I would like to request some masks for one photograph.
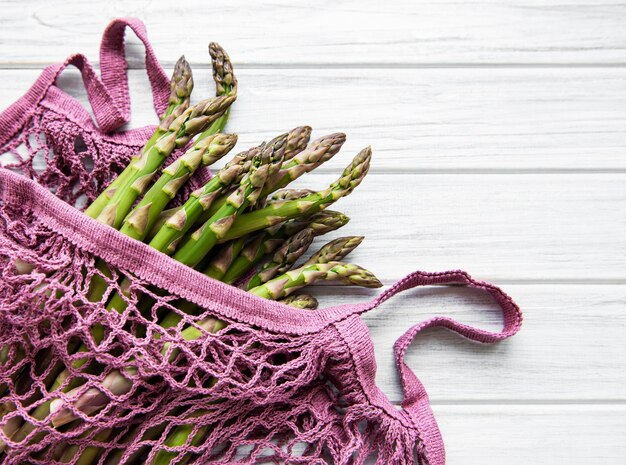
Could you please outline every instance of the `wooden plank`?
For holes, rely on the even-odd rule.
[[[538,465],[566,464],[571,465],[587,465],[591,463],[601,463],[605,465],[623,465],[626,454],[626,409],[625,405],[587,406],[569,406],[547,405],[521,406],[501,405],[449,406],[435,406],[435,413],[442,431],[447,453],[447,463],[469,465],[526,465],[530,463]]]
[[[589,402],[626,401],[626,361],[622,355],[626,350],[626,316],[623,311],[626,300],[626,286],[598,285],[507,285],[501,286],[520,306],[524,313],[524,324],[519,334],[509,340],[493,345],[482,345],[468,341],[444,329],[431,329],[418,336],[408,351],[407,362],[424,384],[434,404],[481,402],[510,403],[529,402]],[[392,351],[393,343],[411,326],[433,316],[446,315],[466,324],[494,331],[502,329],[502,318],[499,309],[486,293],[459,287],[428,287],[404,292],[364,316],[373,338],[378,368],[377,383],[393,402],[401,403],[402,393]],[[334,287],[322,289],[310,287],[308,291],[317,296],[323,306],[362,302],[376,295],[379,291],[359,290],[353,288]]]
[[[390,75],[384,70],[280,70],[281,84],[277,87],[275,70],[240,70],[241,92],[229,127],[240,134],[240,147],[249,146],[299,124],[312,124],[316,135],[342,130],[349,135],[344,151],[350,154],[369,144],[373,146],[376,157],[373,171],[387,170],[421,172],[566,171],[626,170],[626,159],[623,155],[626,140],[626,69],[536,69],[396,70]],[[135,70],[130,73],[133,111],[132,127],[155,121],[145,72]],[[4,108],[25,91],[38,75],[37,70],[2,70],[0,74],[0,107]],[[70,72],[60,79],[61,86],[86,102],[78,72]],[[196,99],[211,94],[209,70],[196,70]]]
[[[354,253],[353,260],[371,270],[387,282],[397,279],[417,268],[429,271],[440,271],[459,268],[469,270],[479,278],[513,282],[531,283],[543,281],[567,282],[623,283],[626,275],[623,257],[626,247],[622,232],[626,227],[626,174],[532,175],[407,175],[371,174],[351,196],[338,202],[336,207],[352,218],[350,224],[337,234],[366,234],[366,241]],[[301,186],[321,187],[331,182],[333,177],[326,175],[317,175],[293,184]],[[338,172],[348,157],[332,161]]]
[[[119,2],[66,0],[54,2],[38,0],[26,2],[3,2],[3,22],[0,28],[0,56],[5,65],[13,66],[62,60],[71,53],[82,51],[95,57],[103,29],[109,20],[123,16],[137,16],[144,20],[159,56],[171,63],[183,52],[195,63],[206,63],[206,43],[211,40],[221,41],[240,63],[306,65],[322,63],[343,66],[353,64],[391,64],[411,65],[461,63],[624,63],[626,5],[616,0],[602,1],[574,0],[558,5],[543,1],[525,0],[451,2],[443,0],[424,1],[396,0],[392,4],[369,0],[312,3],[303,1],[282,0],[268,4],[248,0],[209,5],[199,0],[191,0],[179,5],[163,0],[146,2]],[[134,57],[141,56],[141,47],[131,38]],[[141,66],[141,60],[134,59],[133,66]]]
[[[417,262],[422,269],[433,270],[465,268],[484,278],[522,281],[555,280],[625,280],[626,272],[621,252],[626,248],[621,232],[626,228],[626,174],[562,174],[544,173],[519,175],[509,174],[403,174],[404,170],[396,164],[395,172],[391,170],[377,151],[373,163],[375,168],[355,194],[340,202],[338,207],[354,218],[346,231],[353,234],[367,234],[368,240],[357,253],[358,262],[371,269],[387,282],[413,270]],[[323,187],[333,180],[356,151],[356,147],[351,146],[327,164],[326,174],[310,174],[295,186]],[[274,113],[268,111],[258,119],[275,128]],[[244,97],[240,104],[242,108],[256,107]],[[597,269],[599,262],[602,270],[595,276],[588,271]],[[240,126],[253,126],[253,120]]]

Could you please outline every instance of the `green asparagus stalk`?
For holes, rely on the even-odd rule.
[[[339,262],[330,262],[328,263],[316,264],[303,267],[289,271],[275,278],[260,286],[250,289],[249,292],[266,299],[275,300],[283,299],[295,291],[305,286],[313,284],[319,281],[339,281],[345,284],[371,288],[381,287],[382,283],[370,272],[356,265]]]
[[[177,251],[173,258],[194,268],[213,247],[223,230],[227,230],[229,218],[235,217],[238,211],[244,209],[255,202],[255,197],[259,192],[253,182],[264,182],[270,172],[277,163],[270,163],[273,157],[277,157],[284,147],[284,138],[262,152],[252,163],[256,163],[242,180],[238,189],[229,196],[228,202],[200,229],[190,236],[181,251]],[[187,230],[185,224],[193,225],[185,215],[188,210],[183,208],[163,226],[171,234],[164,239],[168,239],[174,236],[173,242],[157,242],[164,237],[155,237],[149,245],[162,251],[168,252],[175,249],[178,243],[183,237],[183,231]],[[114,294],[107,306],[108,311],[116,310],[119,314],[127,308],[127,299],[130,295],[131,279],[125,276],[120,285],[120,292]],[[202,211],[201,201],[204,199],[202,193],[198,197],[194,198],[197,211]],[[214,192],[204,196],[207,203],[214,199]],[[237,164],[225,168],[227,171]],[[245,152],[242,156],[247,157]],[[241,205],[236,205],[241,201]]]
[[[276,166],[280,166],[284,151],[286,135],[262,151],[262,155],[253,160],[252,170],[244,177],[236,191],[229,196],[223,206],[206,222],[196,231],[188,237],[187,241],[180,246],[172,257],[178,261],[189,266],[195,267],[202,259],[224,236],[233,224],[240,213],[256,202],[270,173],[276,170]]]
[[[216,85],[216,95],[237,95],[238,83],[233,71],[232,63],[227,53],[219,44],[213,42],[209,44],[209,51],[212,61],[213,78]]]
[[[209,263],[203,271],[204,274],[216,280],[222,280],[224,276],[245,245],[247,239],[245,236],[226,243],[222,246],[214,258]]]
[[[196,432],[189,442],[189,445],[196,446],[201,442],[208,430],[208,426],[203,426],[197,427],[193,421],[193,414],[189,418],[190,422],[186,424],[176,426],[167,437],[163,445],[170,447],[179,447],[188,443],[189,436],[196,430]],[[180,454],[177,452],[162,450],[161,449],[149,463],[149,465],[168,465]],[[188,461],[185,456],[175,462],[182,465]],[[198,412],[194,415],[199,415],[203,412]]]
[[[338,238],[328,243],[310,257],[302,266],[307,266],[319,263],[326,263],[336,261],[340,261],[350,253],[359,245],[360,245],[364,238],[363,236],[350,236]]]
[[[199,229],[187,239],[181,248],[175,252],[173,258],[194,268],[214,246],[221,235],[228,229],[239,212],[256,202],[262,186],[268,176],[277,171],[282,161],[282,155],[285,147],[286,135],[278,138],[254,159],[252,168],[241,181],[238,189],[229,196],[225,205]],[[129,295],[131,282],[130,278],[124,278],[120,286],[120,291],[114,295],[107,306],[108,311],[114,310],[120,313],[127,308],[127,299]],[[189,220],[181,216],[187,211],[183,207],[178,214],[179,218],[174,218],[170,220]],[[167,243],[163,242],[156,245],[169,250],[172,246],[172,242]],[[182,232],[185,226],[178,224],[178,230]],[[154,247],[156,238],[149,244]],[[175,232],[176,228],[169,228],[170,232]],[[242,157],[249,157],[248,153],[244,153]],[[182,235],[174,240],[178,241]]]
[[[206,267],[202,273],[216,280],[221,280],[243,248],[247,241],[248,237],[241,237],[223,245]],[[310,133],[310,127],[297,128],[290,132],[287,137],[285,154],[289,148],[292,152],[295,150],[299,150],[297,145],[302,143],[304,139],[308,140]],[[293,194],[302,197],[314,191],[302,189],[297,191],[299,194]],[[262,208],[266,206],[262,199],[258,199],[254,209]],[[269,173],[268,177],[270,177],[275,173]],[[290,138],[296,140],[290,142]],[[283,197],[289,197],[286,193]],[[305,146],[307,141],[304,141]]]
[[[229,267],[227,271],[221,279],[225,283],[232,284],[241,278],[268,254],[273,252],[289,237],[307,227],[313,230],[316,236],[322,235],[346,225],[350,219],[342,213],[330,210],[324,210],[312,215],[293,219],[266,229],[254,236],[245,246]]]
[[[239,185],[243,177],[250,169],[252,160],[255,156],[259,155],[267,145],[263,143],[258,146],[240,153],[224,166],[224,168],[233,168],[238,167],[236,175],[230,181],[219,195],[212,199],[210,204],[203,211],[211,207],[210,211],[206,211],[203,217],[206,220],[202,221],[200,217],[196,217],[193,222],[187,222],[190,228],[195,223],[203,223],[221,207],[230,193],[226,187],[235,186]],[[165,223],[184,207],[175,207],[162,212],[159,219],[155,224],[149,234],[147,238],[151,241],[161,229]]]
[[[279,274],[285,273],[308,249],[314,238],[314,231],[310,228],[306,228],[288,239],[284,243],[275,253],[270,261],[263,266],[260,271],[251,278],[247,284],[248,290],[258,286],[268,281]]]
[[[60,463],[71,463],[74,465],[90,465],[102,454],[102,450],[96,446],[91,446],[85,447],[79,454],[80,446],[76,445],[72,445],[63,449],[60,459]],[[90,440],[106,443],[113,433],[114,429],[104,429],[95,434]]]
[[[181,107],[188,108],[190,102],[190,98],[194,85],[192,70],[184,55],[179,58],[175,65],[171,81],[170,82],[170,94],[168,106],[163,116],[168,116],[173,113],[176,108]]]
[[[290,306],[301,309],[307,309],[314,310],[318,308],[318,301],[313,296],[306,294],[294,294],[278,301],[284,304]]]
[[[293,129],[289,133],[287,140],[284,156],[283,165],[287,161],[291,159],[305,149],[310,139],[312,128],[308,126],[302,126]]]
[[[243,173],[245,163],[248,158],[260,155],[262,151],[259,146],[237,155],[230,161],[203,187],[193,192],[183,206],[179,208],[167,219],[153,238],[149,243],[151,247],[168,254],[173,253],[182,238],[196,222],[200,215],[210,207],[217,197]]]
[[[345,140],[345,134],[338,133],[325,136],[315,141],[308,147],[283,164],[278,172],[277,172],[268,180],[260,198],[265,198],[272,192],[284,186],[288,183],[296,179],[303,174],[312,170],[331,158],[338,152]],[[215,201],[210,209],[205,212],[198,220],[199,223],[203,223],[220,208],[225,200],[225,196]],[[302,132],[300,127],[292,130],[287,137],[294,134]]]
[[[286,134],[283,138],[277,138],[275,142],[254,159],[251,170],[242,180],[238,189],[228,197],[227,201],[210,220],[191,236],[188,241],[175,253],[174,258],[182,263],[192,267],[198,264],[217,242],[232,223],[239,212],[256,202],[269,173],[275,172],[282,162],[286,138]],[[78,398],[75,403],[75,407],[88,414],[99,410],[106,404],[108,397],[97,388],[92,388]],[[49,408],[52,414],[52,421],[55,426],[60,426],[76,419],[72,411],[63,407],[62,399],[55,399],[50,403]],[[117,394],[127,392],[132,386],[132,381],[117,371],[105,378],[106,389]],[[125,301],[119,298],[112,307],[110,303],[108,308],[121,312],[126,306]],[[189,327],[184,335],[192,335],[200,331],[194,327]],[[215,325],[215,320],[211,320],[211,325]]]
[[[212,198],[216,196],[224,186],[228,185],[241,169],[241,166],[236,163],[232,163],[228,168],[224,168],[202,188],[194,193],[185,205],[187,205],[191,202],[196,202],[196,205],[201,211],[203,207],[209,205]],[[115,309],[121,312],[127,307],[124,299],[120,295],[116,293],[111,300],[107,308],[110,310]],[[50,412],[50,401],[37,407],[32,416],[39,420],[44,419]],[[69,374],[69,370],[64,370],[56,379],[50,390],[51,392],[59,389]],[[33,428],[32,424],[26,422],[18,433],[20,438],[25,437]],[[97,326],[93,328],[94,338],[97,341],[101,340],[103,336],[102,328]],[[130,286],[130,282],[126,277],[119,286],[122,291]],[[83,365],[86,361],[85,359],[78,359],[73,364],[74,368],[78,368]],[[161,244],[164,252],[171,242],[163,241]],[[149,244],[154,247],[154,243]]]
[[[120,230],[123,234],[142,241],[147,233],[155,223],[164,207],[172,200],[180,189],[200,166],[209,166],[221,158],[233,148],[237,140],[237,136],[233,134],[215,134],[197,141],[187,152],[164,169],[162,175],[146,193],[138,204],[125,219]]]
[[[108,391],[117,396],[127,394],[133,387],[132,377],[137,376],[138,370],[136,366],[125,367],[122,373],[116,369],[105,376],[100,387],[91,387],[79,395],[78,394],[82,388],[75,388],[67,393],[67,397],[78,396],[73,402],[73,407],[88,415],[97,412],[110,403],[110,397],[106,392]],[[186,340],[194,340],[203,336],[205,332],[214,333],[225,327],[225,323],[214,318],[207,318],[196,323],[196,326],[190,326],[181,332],[181,336]],[[65,406],[63,399],[58,398],[51,401],[49,408],[53,426],[57,428],[78,419],[72,410]],[[169,361],[173,361],[177,355],[177,351],[169,351],[169,343],[162,348],[161,353],[168,356]]]
[[[238,177],[244,165],[252,154],[258,154],[260,159],[264,152],[256,148],[239,154],[232,160],[213,178],[202,188],[194,192],[180,210],[170,218],[162,228],[161,232],[149,243],[150,246],[162,252],[170,254],[174,252],[178,243],[193,224],[195,218],[204,210],[209,207],[211,203],[220,192],[233,178]],[[127,299],[130,294],[131,279],[125,276],[119,287],[119,291],[112,296],[107,306],[107,310],[120,313],[127,308]],[[276,156],[272,149],[281,150],[284,145],[284,139],[278,140],[267,150],[266,157]],[[271,167],[276,170],[274,164],[268,166],[268,171]]]
[[[159,217],[162,210],[195,171],[200,164],[209,165],[216,161],[232,149],[237,139],[236,135],[215,134],[200,139],[182,156],[166,168],[163,173],[125,220],[120,231],[124,234],[139,240],[143,240]],[[90,301],[99,301],[105,293],[108,286],[106,281],[97,275],[92,281],[89,292]],[[109,307],[114,308],[123,306],[123,300],[117,292],[113,297]],[[102,273],[110,276],[110,271],[101,260],[97,265]],[[130,281],[125,277],[120,287],[122,292],[130,286]],[[217,176],[218,180],[212,182],[211,187],[220,186],[221,177]],[[99,331],[98,327],[93,330]],[[200,135],[205,135],[206,131]]]
[[[167,134],[169,129],[176,129],[179,124],[177,143],[182,145],[188,138],[184,134],[190,136],[219,116],[220,107],[227,108],[215,122],[199,136],[197,142],[223,130],[227,120],[228,111],[236,93],[236,80],[232,72],[232,66],[225,52],[216,44],[212,44],[211,48],[213,60],[214,76],[218,85],[218,95],[231,93],[232,97],[211,102],[201,111],[186,110],[189,104],[189,98],[193,85],[193,81],[190,68],[183,56],[177,63],[171,85],[170,104],[162,118],[161,123],[153,135],[144,147],[140,156],[134,158],[124,171],[92,204],[85,212],[90,216],[95,217],[99,216],[102,210],[117,191],[126,184],[131,174],[136,174],[136,162],[144,159],[146,154],[159,140],[163,142],[162,136]],[[193,108],[198,110],[202,109],[200,104]],[[48,410],[46,405],[37,410]],[[217,56],[221,50],[222,56],[220,60]],[[103,270],[104,274],[109,274],[108,270]],[[216,115],[211,115],[211,111],[215,111]],[[40,413],[36,418],[43,418]],[[179,125],[182,120],[185,124]]]
[[[155,141],[154,145],[144,152],[137,161],[129,165],[129,174],[123,185],[116,189],[106,206],[102,210],[96,219],[101,222],[118,229],[138,196],[143,194],[151,181],[157,170],[176,147],[184,146],[191,138],[205,129],[214,121],[234,102],[234,96],[221,96],[213,99],[205,100],[184,111],[179,115],[176,111],[162,120],[160,128],[165,133]]]
[[[371,158],[371,148],[367,147],[360,152],[346,168],[339,179],[334,182],[326,189],[299,199],[273,203],[264,208],[238,216],[232,226],[218,242],[225,242],[277,224],[304,214],[312,214],[324,209],[341,198],[351,193],[363,180],[369,169]]]
[[[305,197],[314,193],[315,191],[308,189],[284,189],[276,192],[271,195],[268,199],[268,203],[272,203],[282,201],[299,199]]]
[[[284,159],[291,159],[305,148],[310,136],[311,128],[307,126],[295,128],[288,133],[284,154]],[[239,176],[232,180],[232,184],[236,186],[240,183],[242,177],[249,171],[251,160],[267,145],[271,145],[275,139],[267,144],[264,143],[259,146],[252,149],[244,153],[248,156],[243,156],[237,160],[232,162],[226,166],[236,163],[242,166]],[[224,192],[219,198],[215,199],[210,208],[194,221],[199,224],[206,222],[225,202],[229,194]],[[178,207],[163,211],[159,219],[148,236],[151,241],[168,219],[179,211],[182,207]]]
[[[237,81],[234,75],[231,61],[224,49],[218,43],[210,43],[209,50],[212,60],[213,78],[216,85],[216,96],[226,95],[237,96]],[[210,134],[222,133],[230,115],[231,108],[229,106],[218,119],[213,122],[207,131]],[[204,137],[202,134],[199,139]]]
[[[141,155],[144,156],[166,132],[170,125],[174,124],[176,117],[187,109],[193,84],[190,67],[183,57],[176,65],[171,85],[170,104],[154,134],[143,148]],[[212,59],[214,79],[218,96],[229,95],[234,99],[236,95],[236,88],[237,82],[232,70],[232,65],[225,51],[218,44],[212,43],[209,48]],[[96,218],[100,215],[115,193],[125,186],[128,179],[135,171],[133,167],[141,157],[136,157],[124,171],[86,211],[89,216]],[[205,130],[196,138],[196,145],[204,139],[222,132],[227,122],[230,109],[229,104],[225,111]],[[104,280],[97,277],[93,280],[89,295],[91,301],[99,301],[106,290],[107,286]],[[105,276],[111,276],[110,270],[103,263],[99,263],[98,268]]]
[[[315,141],[309,146],[282,166],[281,170],[274,176],[270,180],[263,189],[262,197],[266,197],[273,192],[285,186],[304,174],[311,171],[332,158],[337,153],[345,142],[346,138],[345,134],[341,133],[335,133],[320,138]]]
[[[246,219],[238,228],[242,233],[235,236],[233,238],[267,227],[300,215],[305,211],[311,213],[321,210],[340,198],[350,193],[360,183],[367,172],[371,156],[371,150],[367,148],[358,154],[339,179],[333,183],[325,190],[302,199],[287,201],[279,205],[272,205],[260,210],[239,216]],[[309,284],[315,274],[305,273],[306,279],[295,277],[285,283],[292,286],[285,286],[284,294],[277,293],[277,299],[286,296],[296,288],[297,283]],[[251,291],[262,296],[266,293],[274,290],[276,281],[282,278],[279,277]],[[40,420],[45,419],[50,411],[50,404],[38,406],[33,416]],[[229,209],[221,211],[214,221],[221,221],[234,206],[229,203],[224,207]],[[16,434],[18,440],[22,440],[30,431],[22,427]],[[194,327],[190,327],[182,332],[191,332],[185,336],[190,337],[201,331]],[[363,282],[365,286],[372,283],[365,279],[359,280],[357,275],[351,275],[354,282]],[[335,277],[341,275],[333,270],[328,270],[325,276]],[[344,275],[349,275],[348,270],[337,268]],[[197,258],[190,254],[191,259],[197,263],[201,258]],[[234,205],[239,204],[239,197],[235,196],[232,201],[238,201]],[[326,264],[314,265],[323,269]],[[285,275],[292,276],[294,272],[290,271]],[[273,218],[267,218],[268,214],[274,214]],[[281,219],[277,221],[277,215],[282,215]],[[237,219],[231,228],[237,226]],[[31,426],[30,432],[33,426],[28,423],[23,426]],[[260,193],[262,185],[256,189]],[[228,234],[221,238],[226,239]],[[223,231],[218,227],[218,232]],[[214,232],[211,236],[217,236]]]
[[[193,87],[193,78],[191,68],[183,55],[176,63],[170,84],[171,90],[168,106],[162,118],[168,117],[178,109],[184,110],[188,108],[191,94]],[[117,177],[91,204],[85,211],[86,215],[95,218],[100,214],[103,208],[107,205],[115,191],[125,184],[132,171],[131,166],[139,160],[140,156],[132,158],[130,163]],[[143,147],[142,152],[143,153],[150,149],[158,139],[164,134],[163,130],[159,127]]]

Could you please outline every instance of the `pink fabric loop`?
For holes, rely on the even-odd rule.
[[[479,329],[456,321],[447,317],[435,317],[415,325],[402,335],[394,345],[395,360],[399,370],[404,393],[403,407],[416,423],[423,436],[431,465],[445,464],[445,451],[441,435],[436,423],[425,388],[414,373],[405,362],[406,351],[417,334],[422,330],[433,327],[443,327],[453,331],[468,339],[482,343],[493,343],[512,336],[519,331],[523,318],[520,308],[509,296],[496,286],[475,280],[464,271],[452,271],[440,273],[427,273],[418,271],[409,275],[395,284],[370,304],[372,308],[399,292],[419,286],[438,284],[464,284],[470,287],[484,290],[490,294],[502,309],[504,324],[501,332],[493,332]]]
[[[124,30],[128,25],[146,45],[146,66],[158,114],[167,107],[169,84],[148,42],[143,24],[135,19],[122,19],[111,22],[101,42],[101,79],[83,55],[72,55],[66,62],[47,67],[28,93],[0,115],[0,150],[19,160],[0,169],[0,272],[3,278],[0,299],[0,347],[11,347],[0,374],[0,388],[14,409],[0,417],[0,440],[7,444],[5,464],[56,463],[59,445],[99,447],[103,464],[115,451],[125,451],[120,463],[149,446],[153,453],[172,449],[166,443],[170,426],[187,423],[192,412],[195,425],[209,432],[200,444],[178,446],[175,453],[194,453],[194,463],[234,463],[243,446],[255,445],[239,463],[352,463],[362,465],[371,461],[393,465],[444,465],[443,443],[422,384],[403,361],[406,351],[417,331],[432,326],[443,326],[478,342],[492,342],[516,333],[521,323],[519,308],[497,287],[477,281],[461,270],[441,273],[414,272],[367,303],[324,308],[314,312],[302,311],[253,295],[210,278],[141,243],[91,219],[73,207],[81,196],[93,199],[115,172],[125,165],[150,135],[150,128],[110,133],[131,118],[124,50]],[[402,411],[397,409],[375,384],[376,365],[370,333],[359,315],[375,307],[397,293],[416,286],[461,283],[488,291],[504,309],[505,329],[499,333],[484,332],[441,316],[412,327],[394,346],[405,394]],[[25,397],[39,403],[62,402],[62,409],[34,422],[36,441],[14,441],[5,434],[5,426],[16,417],[27,422],[36,407],[21,402]],[[69,64],[79,68],[99,128],[78,101],[54,86],[56,78]],[[113,293],[121,276],[131,277],[130,293],[119,293],[127,308],[122,312],[112,312],[89,295],[97,275]],[[78,340],[88,348],[79,354],[103,367],[102,374],[74,367],[75,355],[67,351]],[[80,380],[78,389],[48,391],[54,369],[65,366],[70,371],[65,384]],[[70,429],[55,429],[48,426],[58,415],[81,419]],[[174,312],[181,318],[177,327],[161,326],[160,316]],[[200,339],[186,339],[180,329],[193,325],[204,332]],[[178,312],[180,298],[198,305],[198,312]],[[146,445],[142,431],[153,431],[167,424],[160,436]],[[110,383],[110,376],[122,370],[132,383]],[[227,323],[220,332],[204,328],[216,318]],[[15,383],[24,369],[29,375],[30,387]],[[94,324],[106,329],[102,341],[94,339]],[[96,264],[103,259],[113,276],[103,275]],[[35,156],[44,157],[45,170],[34,164]],[[97,437],[115,427],[113,436],[103,439]],[[25,146],[29,155],[22,157],[19,147]],[[33,266],[25,272],[24,261]]]
[[[510,297],[497,287],[487,283],[477,281],[462,270],[442,273],[431,273],[417,272],[408,276],[391,288],[376,300],[383,301],[401,291],[415,287],[433,284],[453,284],[464,283],[470,287],[484,290],[491,294],[502,309],[504,320],[503,330],[499,332],[491,332],[463,324],[447,317],[435,317],[415,325],[396,341],[394,349],[397,365],[400,370],[405,393],[404,405],[408,407],[419,401],[421,397],[426,395],[421,384],[403,360],[409,346],[416,335],[422,330],[433,327],[444,327],[455,332],[464,337],[480,343],[493,343],[512,336],[518,332],[521,326],[523,318],[520,308]]]
[[[144,44],[146,53],[145,59],[147,72],[152,90],[154,107],[157,115],[163,114],[167,108],[169,96],[169,78],[159,63],[148,39],[145,25],[138,18],[123,18],[113,20],[107,27],[103,35],[100,54],[101,80],[119,106],[122,118],[127,122],[130,117],[130,100],[126,72],[128,65],[125,55],[124,36],[125,30],[128,26]]]
[[[124,52],[124,32],[126,27],[130,27],[144,44],[146,48],[146,68],[152,88],[154,107],[158,115],[162,114],[167,107],[169,96],[169,80],[156,58],[147,37],[144,24],[139,20],[131,17],[131,19],[116,19],[108,26],[103,36],[101,51],[101,69],[102,79],[100,79],[86,57],[81,54],[72,55],[64,62],[48,66],[24,96],[0,114],[0,146],[5,145],[22,126],[24,121],[30,117],[32,109],[36,107],[46,95],[50,87],[54,85],[57,78],[70,64],[80,70],[84,85],[98,125],[102,132],[112,132],[130,120],[130,99],[128,91],[127,64]]]

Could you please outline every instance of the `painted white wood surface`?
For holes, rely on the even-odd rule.
[[[30,86],[43,66],[81,50],[97,63],[97,49],[104,25],[115,16],[132,15],[144,18],[158,55],[169,65],[183,52],[194,63],[198,91],[210,92],[205,43],[217,39],[229,50],[237,66],[242,88],[230,128],[239,134],[242,147],[299,124],[312,124],[316,135],[341,130],[350,136],[340,155],[306,182],[322,187],[361,146],[373,145],[375,160],[371,175],[357,192],[337,205],[354,219],[340,234],[364,234],[368,237],[353,259],[373,270],[388,284],[414,269],[439,270],[464,267],[477,278],[495,281],[517,300],[525,312],[525,326],[517,337],[493,347],[475,345],[439,329],[420,335],[408,352],[408,362],[427,386],[448,447],[448,464],[623,464],[626,460],[625,355],[626,343],[626,238],[626,103],[625,34],[626,5],[616,1],[571,0],[565,3],[536,0],[474,2],[430,1],[232,2],[218,6],[192,0],[174,8],[166,1],[4,1],[0,3],[0,107],[5,107]],[[408,326],[432,315],[445,314],[484,328],[497,329],[501,320],[492,302],[478,292],[455,288],[432,288],[408,292],[365,316],[374,340],[379,368],[376,381],[395,403],[402,397],[392,358],[392,343]],[[128,37],[134,126],[154,122],[142,65],[143,49],[133,36]],[[375,292],[334,287],[315,291],[324,305],[369,299]],[[62,77],[60,85],[85,102],[77,72]]]
[[[434,404],[453,405],[457,403],[483,404],[493,402],[505,404],[536,403],[624,403],[626,399],[626,341],[624,337],[626,286],[608,285],[546,285],[508,284],[503,287],[524,310],[524,328],[515,337],[496,345],[482,345],[468,341],[444,329],[432,329],[418,335],[408,351],[407,361],[424,383]],[[374,341],[378,368],[377,383],[396,402],[403,400],[392,351],[393,342],[411,326],[432,316],[445,315],[464,323],[495,331],[502,327],[500,309],[485,292],[457,287],[429,287],[404,292],[365,316]],[[315,291],[322,305],[363,302],[374,296],[378,291],[326,287]]]
[[[457,405],[435,406],[434,410],[445,438],[448,464],[477,465],[556,465],[623,464],[626,456],[626,442],[622,441],[626,434],[626,409],[624,405],[515,405],[500,404],[496,405]]]
[[[180,2],[139,0],[131,1],[32,0],[26,1],[3,1],[2,24],[0,31],[0,56],[11,66],[35,65],[75,51],[78,34],[84,47],[94,48],[98,45],[103,26],[108,20],[125,15],[139,16],[150,25],[150,36],[161,55],[172,63],[184,49],[193,63],[207,63],[202,44],[218,39],[230,50],[237,51],[237,62],[248,65],[344,65],[391,63],[401,66],[420,64],[445,66],[454,63],[518,64],[523,63],[624,63],[626,32],[622,28],[626,7],[620,0],[569,0],[563,3],[544,0],[510,0],[466,1],[432,0],[428,1],[400,0],[385,2],[374,0],[326,0],[313,2],[301,0],[278,0],[271,3],[235,0],[217,3],[195,0]],[[190,44],[195,47],[187,53]]]
[[[318,135],[341,130],[349,134],[344,152],[352,152],[369,143],[374,147],[376,159],[372,171],[458,172],[551,171],[566,172],[620,170],[626,169],[624,121],[626,117],[626,72],[623,68],[515,69],[437,69],[410,70],[361,69],[318,69],[242,70],[237,73],[242,83],[230,128],[238,132],[242,146],[273,137],[278,132],[300,124],[310,124]],[[145,71],[131,70],[129,80],[133,91],[132,108],[133,126],[154,123],[150,91]],[[5,81],[0,91],[0,106],[6,107],[36,79],[39,70],[4,70]],[[74,95],[84,98],[79,71],[70,69],[60,78],[60,85]],[[197,88],[204,95],[211,91],[210,70],[200,69],[195,72]],[[281,78],[280,89],[276,84],[278,74]]]

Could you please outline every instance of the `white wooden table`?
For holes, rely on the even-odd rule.
[[[416,268],[432,271],[460,268],[502,286],[525,310],[525,325],[519,336],[491,348],[475,345],[438,329],[420,336],[409,351],[409,362],[427,386],[447,445],[449,465],[626,464],[626,58],[626,4],[612,0],[554,2],[537,0],[447,1],[398,1],[356,0],[320,2],[281,0],[263,4],[251,1],[217,2],[5,0],[0,2],[0,106],[4,108],[29,87],[44,66],[81,50],[97,62],[99,38],[110,18],[131,15],[144,19],[157,54],[169,69],[183,52],[195,68],[197,95],[211,92],[206,43],[216,39],[231,53],[242,88],[230,127],[246,147],[299,124],[312,124],[316,135],[341,130],[350,136],[340,156],[306,180],[310,186],[321,186],[359,149],[371,143],[375,156],[372,172],[361,188],[338,206],[354,219],[341,234],[365,234],[367,239],[352,259],[376,272],[387,285]],[[404,294],[366,317],[376,343],[380,386],[397,403],[402,398],[390,346],[409,325],[435,314],[445,314],[485,328],[498,329],[502,321],[493,304],[481,294],[461,289],[432,288]],[[135,36],[128,36],[134,126],[154,121],[143,66],[143,50]],[[375,293],[334,288],[323,291],[323,304],[362,301]],[[60,80],[63,88],[85,100],[77,73],[69,73]]]

